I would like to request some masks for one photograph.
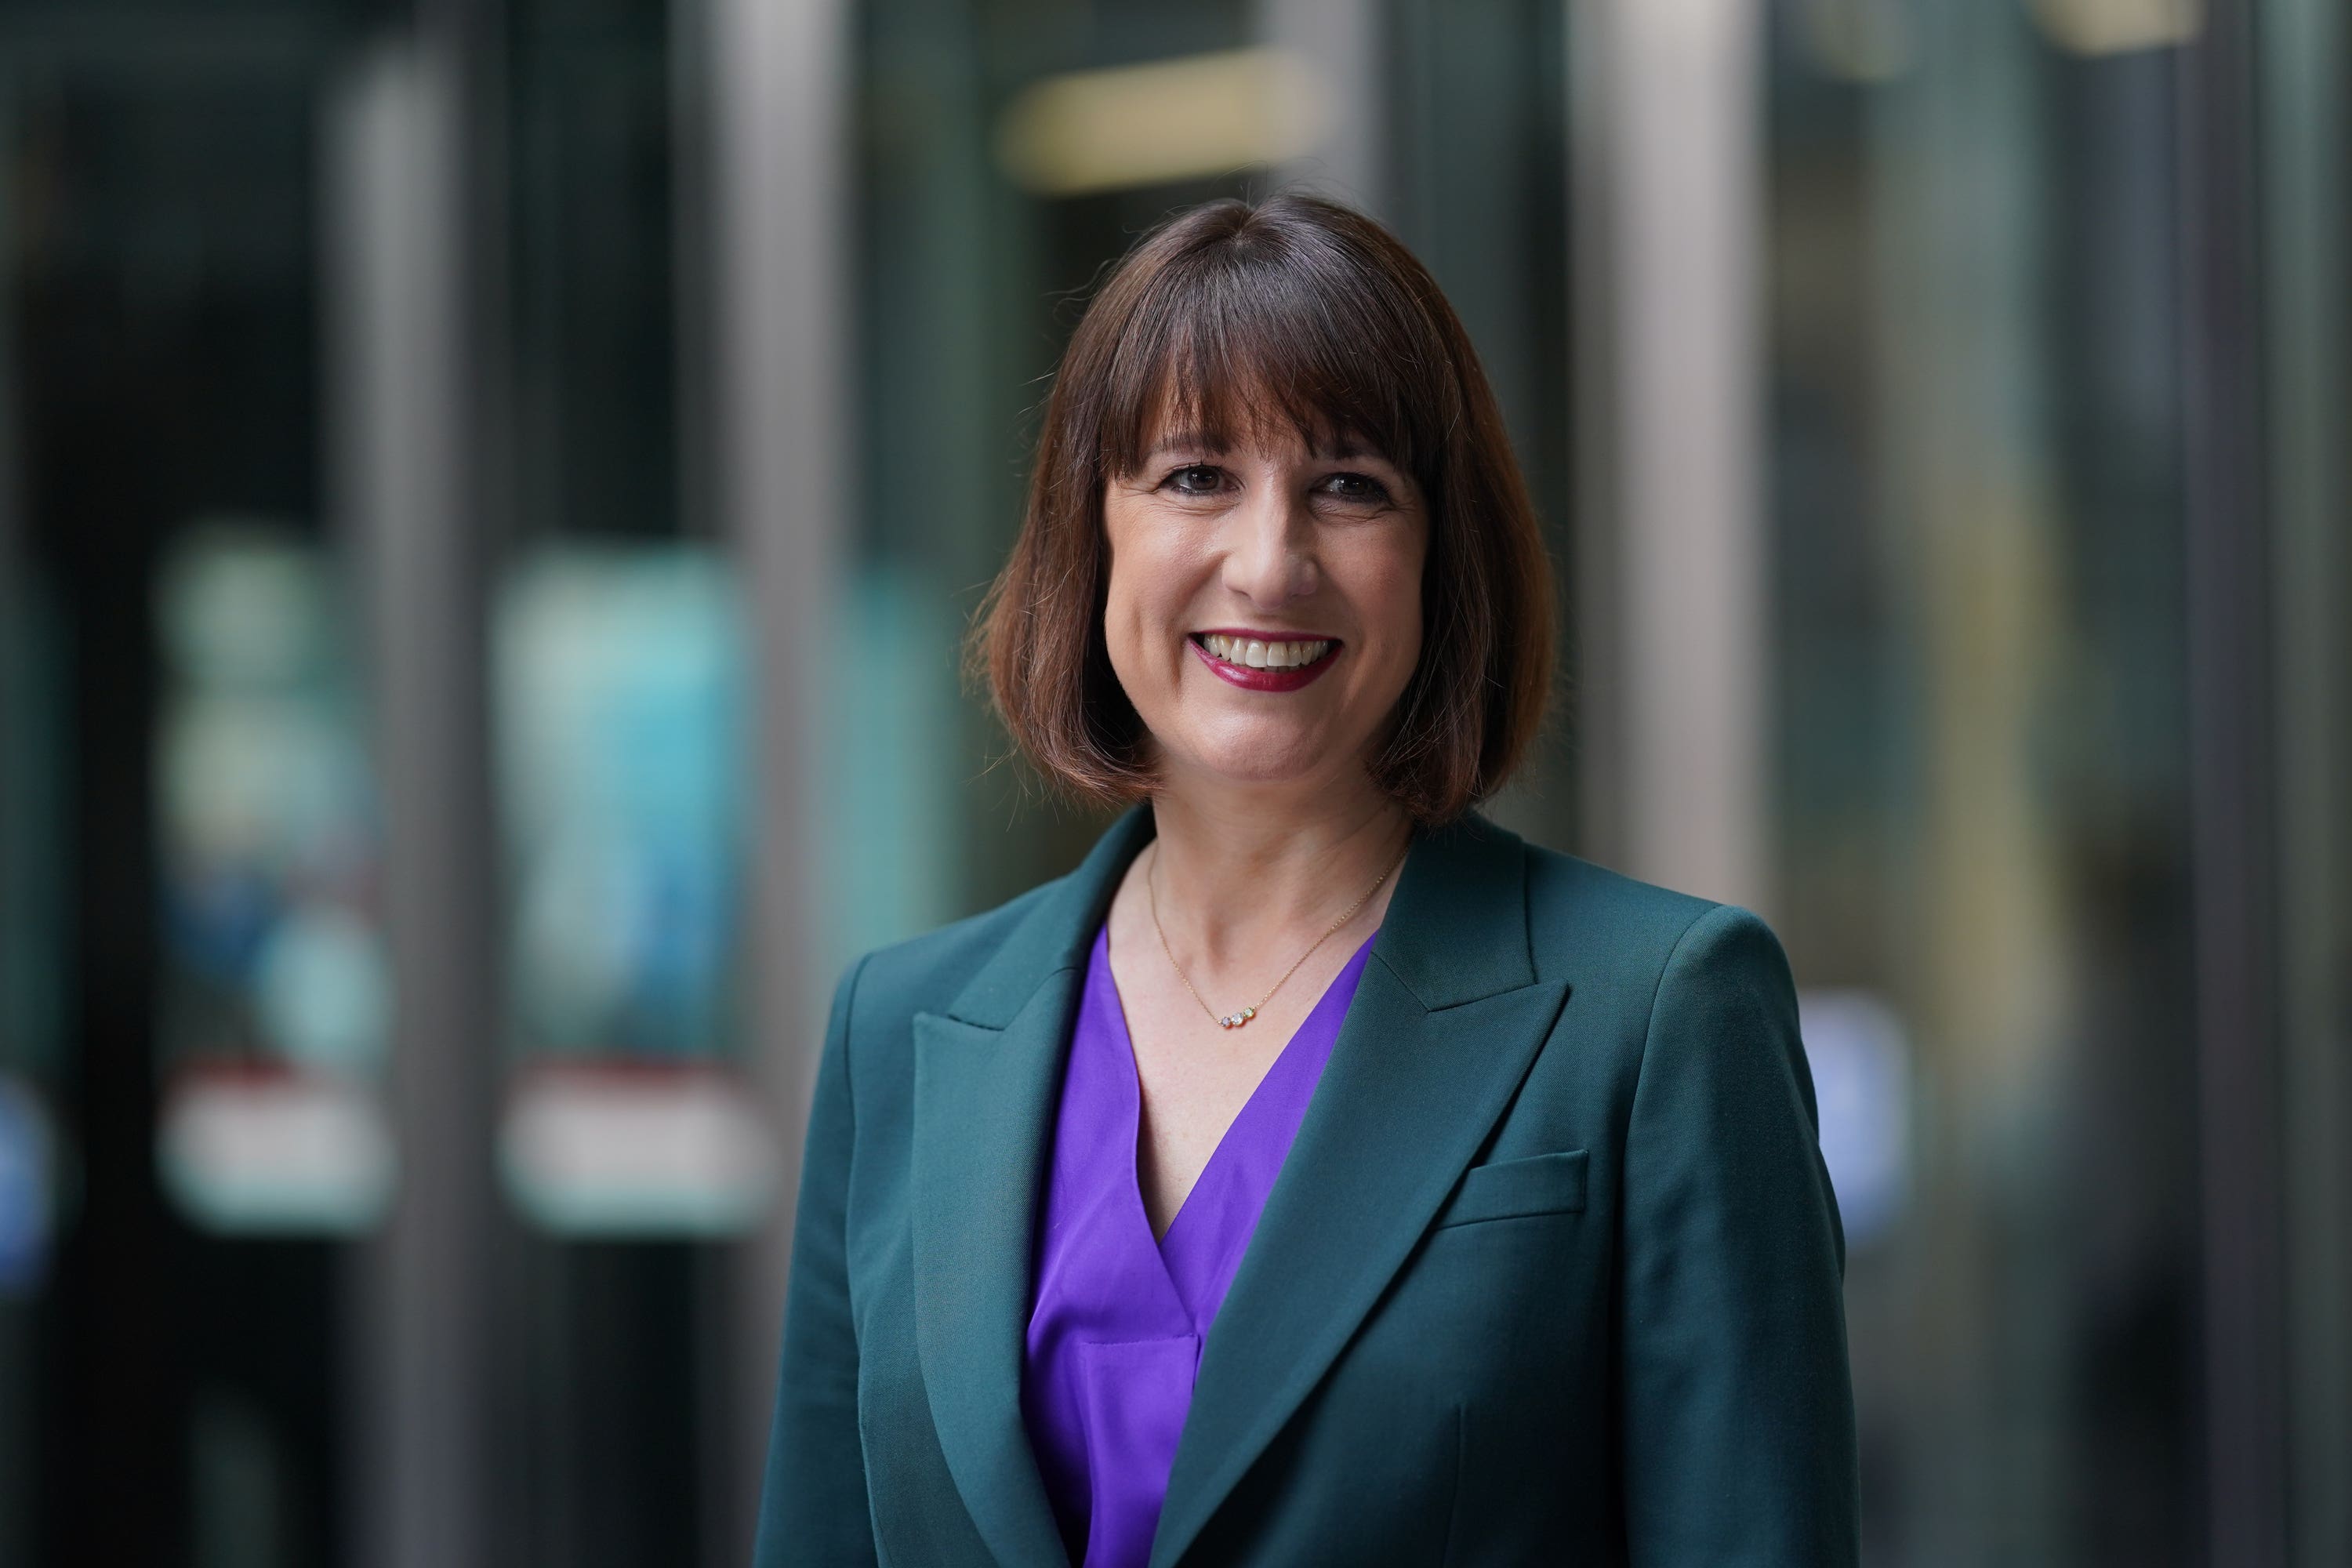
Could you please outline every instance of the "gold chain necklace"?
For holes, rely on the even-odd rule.
[[[1153,862],[1147,874],[1147,890],[1154,926],[1172,969],[1204,1013],[1224,1029],[1238,1028],[1248,1023],[1317,949],[1346,924],[1401,866],[1411,846],[1409,837],[1406,848],[1376,879],[1276,981],[1259,1003],[1228,1015],[1218,1016],[1195,989],[1174,956],[1159,917],[1156,900],[1157,841],[1152,846]]]

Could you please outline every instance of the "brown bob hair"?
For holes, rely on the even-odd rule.
[[[1370,761],[1373,780],[1424,825],[1447,822],[1497,789],[1525,752],[1545,710],[1553,650],[1551,578],[1536,520],[1496,404],[1465,330],[1427,270],[1373,219],[1317,196],[1283,193],[1256,203],[1223,199],[1181,213],[1142,238],[1095,296],[1068,344],[1047,401],[1020,536],[977,616],[969,652],[1015,742],[1047,778],[1081,799],[1111,805],[1143,797],[1153,786],[1142,723],[1112,671],[1104,627],[1109,554],[1102,513],[1106,478],[1138,472],[1163,421],[1200,431],[1217,447],[1285,420],[1316,450],[1360,442],[1413,477],[1429,510],[1422,655]]]

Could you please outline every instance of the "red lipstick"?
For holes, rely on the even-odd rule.
[[[1188,643],[1212,672],[1230,683],[1245,689],[1272,692],[1288,692],[1301,689],[1319,678],[1332,665],[1341,646],[1338,640],[1297,636],[1290,641],[1328,640],[1331,645],[1321,658],[1308,665],[1280,668],[1259,668],[1232,662],[1211,654],[1201,639],[1209,633],[1200,633],[1187,638]]]

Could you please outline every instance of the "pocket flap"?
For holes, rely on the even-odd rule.
[[[1517,1216],[1581,1210],[1586,1204],[1587,1150],[1542,1154],[1475,1166],[1466,1171],[1451,1201],[1438,1213],[1434,1228]]]

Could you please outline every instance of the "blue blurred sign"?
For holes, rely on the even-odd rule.
[[[47,1115],[31,1091],[11,1079],[0,1078],[0,1295],[26,1295],[37,1289],[45,1277],[50,1245],[52,1216],[51,1140]]]
[[[739,928],[745,765],[742,631],[726,565],[707,548],[661,545],[561,550],[533,559],[506,584],[497,613],[497,724],[501,805],[513,884],[511,960],[517,1033],[525,1047],[589,1054],[690,1056],[717,1051],[727,1035]]]

